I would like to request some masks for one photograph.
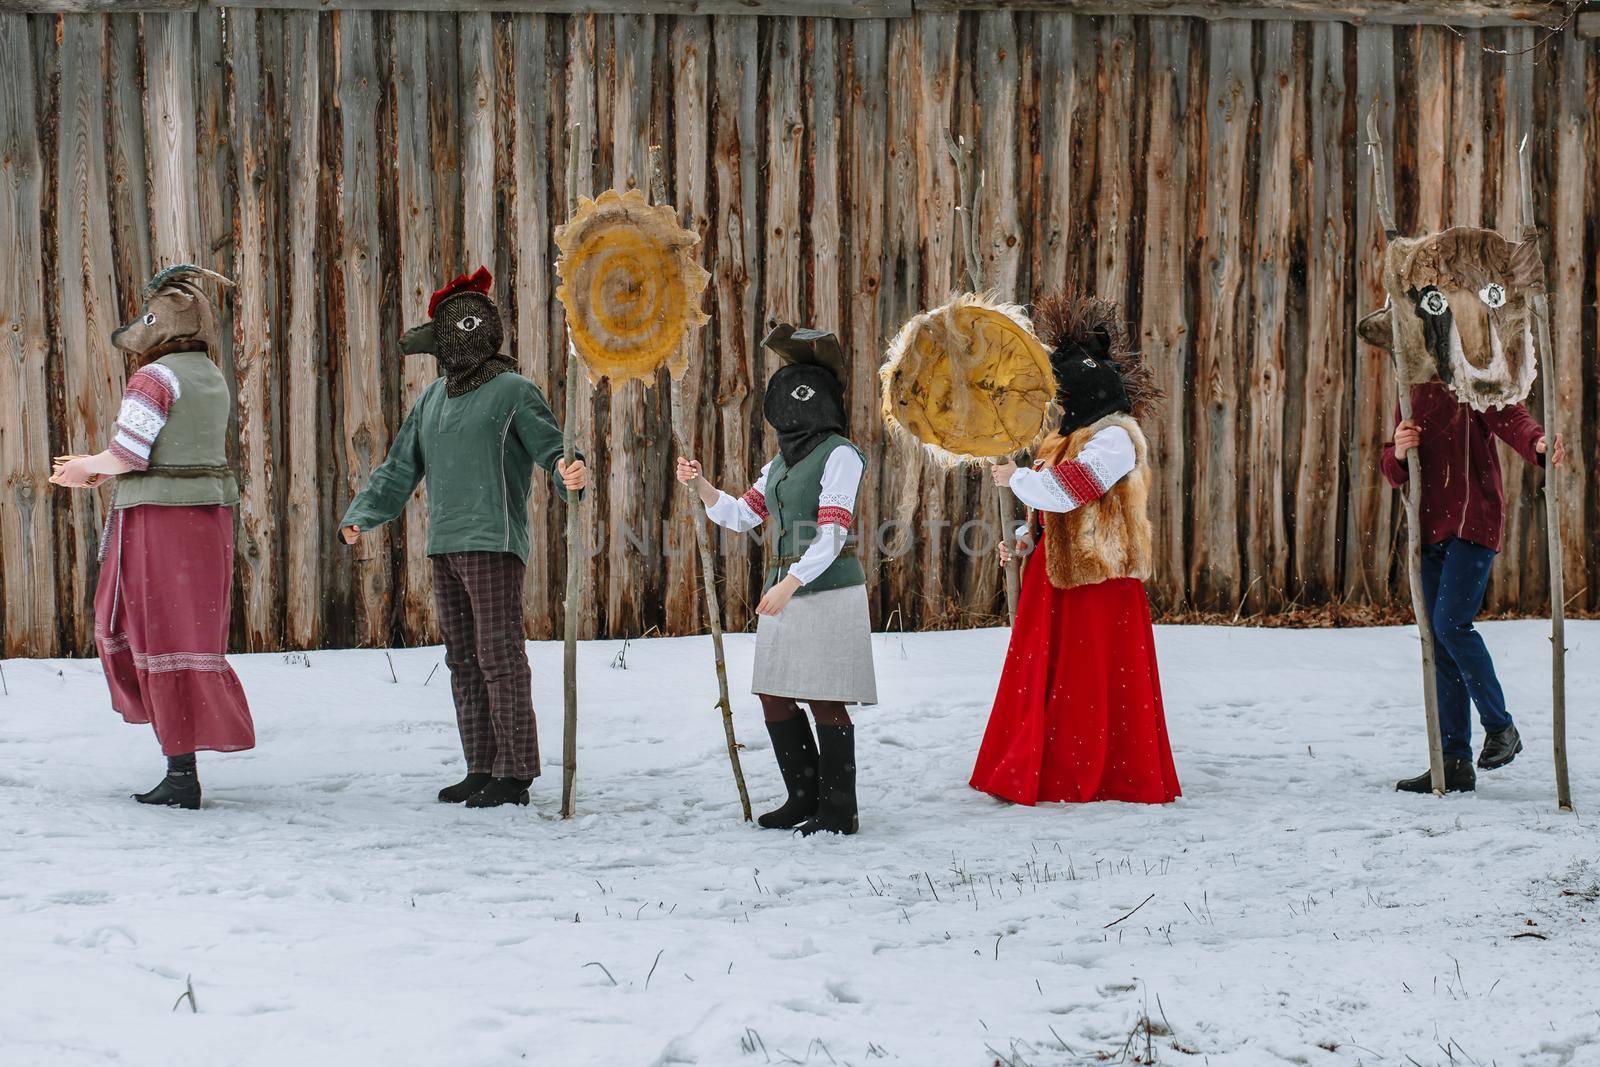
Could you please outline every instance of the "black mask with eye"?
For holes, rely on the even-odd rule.
[[[1116,412],[1131,412],[1131,404],[1120,372],[1110,358],[1112,339],[1105,327],[1098,326],[1086,336],[1062,341],[1051,354],[1050,360],[1057,386],[1057,400],[1063,412],[1058,431],[1066,434]]]
[[[445,298],[435,309],[433,318],[427,323],[406,331],[399,346],[408,354],[433,353],[446,380],[446,394],[451,397],[464,395],[501,373],[514,369],[514,362],[500,354],[504,331],[496,308],[490,297],[476,292],[464,291]]]
[[[815,364],[790,363],[779,368],[769,380],[763,402],[763,416],[778,433],[780,449],[786,464],[791,467],[798,463],[831,434],[845,434],[846,421],[841,383],[832,370]]]
[[[1437,287],[1430,285],[1420,290],[1412,289],[1407,292],[1413,302],[1416,315],[1421,321],[1425,346],[1434,361],[1438,376],[1447,386],[1453,382],[1450,353],[1450,338],[1453,321],[1453,314],[1447,298]]]

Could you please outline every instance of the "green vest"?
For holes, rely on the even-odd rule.
[[[164,425],[152,445],[149,470],[118,476],[114,507],[120,509],[146,504],[173,506],[236,505],[239,500],[237,481],[227,469],[226,439],[231,400],[228,382],[211,358],[204,352],[173,353],[154,361],[174,372],[180,385]]]
[[[765,498],[769,516],[778,535],[775,550],[769,550],[764,592],[783,579],[791,565],[799,560],[818,533],[817,517],[820,504],[823,473],[829,456],[840,444],[852,448],[865,464],[865,455],[844,437],[834,434],[815,447],[793,468],[788,467],[780,453],[772,462],[766,478]],[[856,551],[856,538],[852,534],[837,558],[822,574],[795,592],[800,595],[865,584],[865,572]]]

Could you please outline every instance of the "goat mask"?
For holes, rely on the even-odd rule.
[[[148,361],[170,353],[203,350],[214,356],[218,348],[217,315],[212,301],[199,282],[206,277],[229,288],[235,283],[223,275],[192,264],[179,264],[160,271],[147,282],[143,290],[144,301],[139,316],[112,332],[111,339],[114,347]]]
[[[1521,402],[1529,393],[1537,371],[1536,347],[1532,337],[1529,296],[1544,289],[1543,268],[1534,238],[1513,244],[1495,231],[1460,227],[1417,238],[1391,237],[1385,250],[1382,275],[1387,297],[1386,306],[1362,318],[1357,331],[1368,343],[1391,351],[1398,343],[1397,363],[1404,385],[1416,385],[1438,378],[1463,402],[1479,411]]]

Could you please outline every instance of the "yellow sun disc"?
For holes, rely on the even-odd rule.
[[[556,231],[560,285],[556,293],[565,308],[570,336],[591,377],[621,381],[652,378],[659,367],[667,366],[675,378],[683,372],[687,356],[685,342],[689,333],[709,320],[699,304],[710,275],[692,258],[699,236],[681,226],[670,206],[650,206],[641,190],[619,193],[609,189],[593,200],[582,198],[572,220]]]
[[[1055,387],[1047,350],[1036,338],[1022,308],[968,294],[909,320],[894,340],[881,374],[883,415],[890,428],[925,445],[947,463],[1004,457],[1034,446],[1048,431]]]

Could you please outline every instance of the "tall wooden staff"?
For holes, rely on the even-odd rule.
[[[1542,374],[1543,418],[1546,437],[1550,441],[1544,480],[1544,487],[1550,578],[1552,662],[1552,719],[1553,749],[1558,805],[1564,811],[1573,811],[1568,772],[1566,741],[1564,613],[1564,561],[1560,515],[1560,480],[1557,470],[1548,461],[1553,460],[1559,410],[1555,390],[1555,353],[1551,342],[1547,294],[1541,285],[1530,297]],[[1522,240],[1537,239],[1527,138],[1524,134],[1518,148],[1522,221]]]
[[[1408,477],[1404,501],[1407,520],[1407,534],[1409,585],[1421,643],[1425,712],[1429,749],[1431,783],[1435,794],[1442,796],[1445,788],[1442,746],[1437,707],[1434,634],[1421,582],[1421,533],[1419,520],[1422,471],[1419,448],[1413,448],[1408,458]],[[1380,141],[1375,104],[1367,117],[1367,145],[1374,167],[1375,205],[1388,242],[1398,235],[1391,205],[1388,200],[1383,149]],[[1404,379],[1400,361],[1399,315],[1391,314],[1393,337],[1392,352],[1395,364],[1399,405],[1402,419],[1409,421],[1412,417],[1411,391]]]
[[[575,791],[577,714],[576,665],[579,596],[582,579],[582,534],[578,500],[568,495],[566,521],[566,545],[568,557],[564,606],[564,649],[563,668],[564,690],[563,771],[562,818],[572,817]],[[568,331],[567,343],[565,420],[563,429],[564,459],[569,466],[576,458],[575,428],[578,417],[579,372],[577,356]],[[560,218],[568,218],[577,193],[580,154],[578,150],[581,125],[568,126],[566,139],[567,165]]]
[[[983,173],[978,172],[974,183],[974,149],[966,144],[964,138],[958,141],[946,130],[944,134],[947,149],[957,168],[958,194],[957,215],[961,224],[964,254],[969,288],[974,293],[983,293],[982,263],[979,257],[976,235],[976,213],[983,186]],[[1020,572],[1018,559],[1013,555],[1004,565],[1008,620],[1014,624],[1020,595]],[[1002,542],[1010,537],[1015,526],[1014,504],[1011,492],[1006,487],[997,487],[997,502]]]
[[[716,589],[711,551],[705,523],[697,515],[692,517],[702,579],[702,586],[712,638],[719,691],[719,706],[722,714],[727,750],[740,799],[743,817],[746,822],[752,821],[752,809],[743,775],[734,729],[725,658],[719,599]],[[680,378],[669,370],[671,423],[674,441],[680,455],[690,455],[680,399]],[[653,201],[658,205],[668,205],[661,145],[652,145],[649,150]]]

